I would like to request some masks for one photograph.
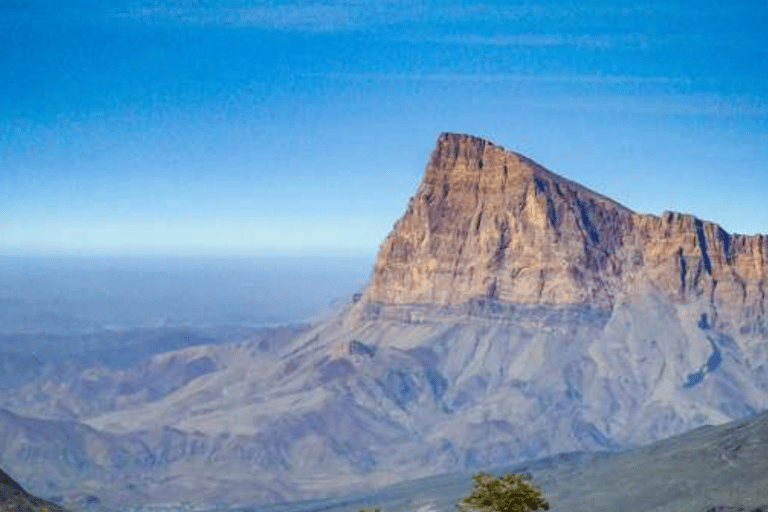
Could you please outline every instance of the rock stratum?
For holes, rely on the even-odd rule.
[[[29,411],[46,411],[47,420],[33,420],[11,412],[0,414],[0,453],[4,465],[47,492],[76,489],[79,481],[104,490],[98,496],[122,503],[188,501],[249,504],[300,499],[373,488],[417,477],[499,466],[571,451],[618,450],[640,446],[708,424],[717,425],[749,417],[768,409],[768,331],[764,290],[768,276],[766,236],[730,235],[715,224],[684,214],[642,215],[543,168],[529,159],[468,135],[441,134],[422,180],[406,212],[382,244],[368,287],[349,303],[273,351],[262,353],[246,346],[195,348],[159,356],[183,373],[164,392],[121,401],[99,392],[99,407],[84,404],[85,394],[77,396],[77,408],[33,404],[34,399],[13,401]],[[87,369],[76,380],[84,390],[116,379]],[[68,388],[32,382],[28,389],[44,390],[61,403]],[[55,439],[79,439],[64,453]],[[204,371],[186,372],[204,356],[208,361]],[[59,437],[35,435],[42,429],[63,433]],[[58,468],[43,479],[40,467]]]
[[[768,333],[766,290],[768,274],[768,236],[731,235],[717,225],[683,213],[665,212],[660,216],[636,213],[616,202],[549,171],[533,161],[480,138],[467,135],[444,133],[439,137],[421,183],[406,212],[382,244],[364,300],[389,304],[462,304],[481,296],[509,303],[584,304],[611,309],[624,296],[644,287],[653,287],[672,303],[689,303],[703,298],[709,308],[708,321],[715,327],[738,330],[741,334]]]

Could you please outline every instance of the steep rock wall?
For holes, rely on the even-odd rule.
[[[529,159],[479,138],[446,132],[439,137],[423,179],[402,218],[381,245],[370,282],[362,302],[389,304],[461,304],[481,296],[510,303],[584,304],[612,309],[618,297],[650,286],[664,293],[672,302],[685,303],[706,298],[709,305],[708,321],[717,327],[735,329],[743,333],[767,334],[765,289],[768,278],[768,236],[731,235],[716,224],[685,214],[665,211],[661,216],[638,214],[612,200],[549,171]]]

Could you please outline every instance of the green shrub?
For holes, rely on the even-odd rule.
[[[459,500],[455,506],[462,512],[530,512],[540,509],[549,510],[549,504],[543,496],[540,489],[530,482],[531,476],[527,474],[507,474],[497,478],[485,473],[474,474],[474,489],[471,496]]]

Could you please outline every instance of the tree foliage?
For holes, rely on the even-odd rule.
[[[473,476],[474,488],[471,496],[458,500],[456,507],[462,512],[530,512],[540,509],[549,510],[549,504],[542,494],[541,490],[530,481],[532,475],[526,474],[506,474],[498,478],[485,473],[479,473]]]

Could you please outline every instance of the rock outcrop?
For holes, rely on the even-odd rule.
[[[371,281],[362,301],[389,304],[460,304],[481,297],[512,303],[583,304],[612,309],[619,297],[649,286],[661,291],[671,302],[686,303],[705,297],[710,307],[706,322],[717,328],[734,328],[743,334],[753,332],[768,333],[766,289],[768,278],[768,236],[731,235],[716,224],[685,214],[665,212],[660,216],[636,213],[612,200],[553,173],[525,157],[473,136],[444,133],[439,137],[421,183],[405,214],[380,246]]]
[[[0,512],[67,512],[63,508],[29,494],[16,482],[4,472],[0,469]]]

